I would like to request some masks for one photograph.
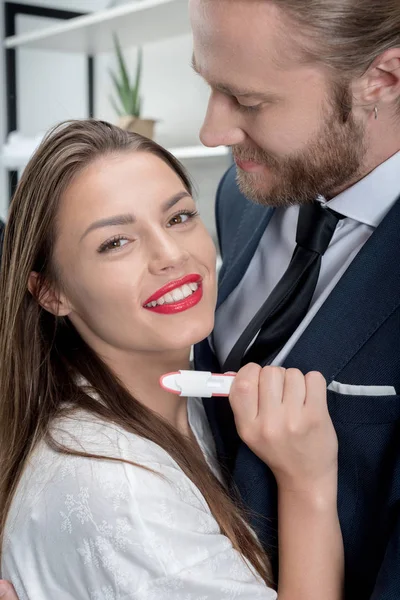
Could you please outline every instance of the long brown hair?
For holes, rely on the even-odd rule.
[[[38,301],[41,291],[33,297],[26,288],[31,271],[38,272],[42,287],[51,284],[63,284],[59,281],[52,259],[59,202],[73,179],[99,156],[124,152],[146,152],[156,155],[177,173],[187,190],[191,192],[190,180],[179,162],[168,152],[153,142],[136,134],[129,133],[100,120],[69,121],[54,128],[46,137],[27,166],[12,201],[5,235],[0,282],[0,529],[3,533],[8,512],[27,459],[39,442],[44,440],[58,452],[101,458],[61,446],[52,436],[50,427],[55,418],[66,413],[66,407],[79,408],[156,443],[169,453],[204,496],[221,530],[264,579],[269,582],[269,562],[261,547],[245,523],[241,511],[229,497],[224,488],[210,471],[197,447],[166,421],[136,400],[92,349],[84,342],[68,319],[55,317],[41,307]],[[79,375],[89,383],[90,389],[77,385]]]

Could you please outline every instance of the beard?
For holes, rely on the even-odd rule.
[[[245,161],[254,161],[266,166],[269,171],[267,176],[263,173],[250,173],[237,169],[237,182],[242,193],[250,200],[258,204],[279,207],[285,207],[312,203],[320,195],[328,199],[333,197],[353,181],[357,180],[366,153],[365,134],[364,127],[355,120],[351,111],[352,99],[348,88],[341,87],[335,89],[326,111],[324,122],[319,131],[301,152],[283,157],[277,157],[262,148],[247,148],[239,146],[233,146],[232,150],[234,158]]]

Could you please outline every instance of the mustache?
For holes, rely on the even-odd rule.
[[[279,168],[279,161],[274,157],[266,151],[259,148],[248,148],[237,145],[238,146],[232,146],[232,152],[234,159],[245,161],[252,161],[261,164],[265,165],[272,168]]]

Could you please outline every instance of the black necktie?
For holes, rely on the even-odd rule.
[[[229,354],[223,366],[223,371],[237,371],[240,367],[249,362],[255,362],[262,365],[270,363],[297,328],[307,313],[316,287],[321,266],[322,257],[329,245],[338,222],[343,216],[322,206],[319,202],[300,207],[296,238],[297,245],[288,268],[261,308],[257,313],[240,337]],[[257,336],[252,346],[247,350],[255,336]]]

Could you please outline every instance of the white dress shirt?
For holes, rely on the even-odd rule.
[[[398,152],[357,183],[328,202],[320,197],[320,201],[346,217],[338,223],[330,244],[322,259],[321,270],[313,298],[307,315],[271,364],[281,365],[302,334],[358,253],[392,207],[400,195],[400,152]],[[217,311],[213,339],[213,343],[220,365],[224,362],[239,337],[281,278],[288,266],[294,251],[299,207],[294,206],[286,209],[276,209],[242,280]]]
[[[265,585],[222,533],[203,496],[174,460],[160,446],[111,424],[107,424],[82,411],[77,417],[61,419],[55,430],[57,439],[68,446],[84,451],[129,460],[154,470],[155,473],[130,464],[62,455],[54,452],[43,442],[31,458],[16,492],[7,521],[2,559],[2,577],[12,581],[21,600],[276,600],[276,593]],[[211,469],[219,476],[213,441],[201,400],[189,399],[188,414],[190,425]]]

